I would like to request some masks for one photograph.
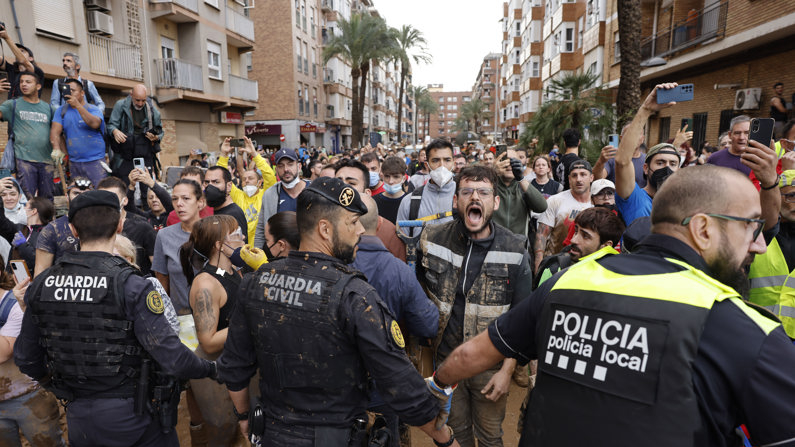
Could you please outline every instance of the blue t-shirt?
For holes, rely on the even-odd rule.
[[[53,117],[53,121],[62,124],[66,138],[67,151],[71,161],[80,162],[87,162],[104,159],[105,155],[105,142],[103,136],[105,132],[105,125],[102,111],[97,107],[88,103],[84,106],[91,114],[101,119],[101,124],[99,129],[94,129],[88,126],[82,118],[77,110],[65,104],[56,110]],[[61,115],[61,111],[65,106],[66,108],[63,119]]]
[[[626,225],[628,226],[637,218],[645,216],[649,216],[652,208],[652,197],[643,189],[639,185],[635,184],[634,190],[627,199],[622,198],[620,195],[616,194],[616,207],[623,217]]]
[[[277,212],[287,211],[291,211],[295,212],[297,209],[297,203],[296,199],[291,197],[286,191],[282,184],[279,187],[279,201],[277,207]],[[305,181],[306,186],[308,186],[310,182]]]

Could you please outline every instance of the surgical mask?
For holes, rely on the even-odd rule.
[[[300,181],[300,179],[297,175],[296,178],[292,181],[288,183],[286,183],[283,181],[281,181],[283,187],[287,189],[291,189],[295,187]]]
[[[443,166],[440,166],[429,173],[431,178],[437,186],[442,187],[448,183],[453,178],[453,174],[450,170]]]
[[[379,183],[380,179],[380,175],[376,172],[370,171],[369,174],[369,185],[370,187],[374,187]]]
[[[209,185],[205,188],[204,193],[207,204],[211,207],[215,208],[221,206],[225,202],[226,198],[226,190],[223,191],[213,185]]]
[[[247,196],[251,197],[256,194],[257,190],[258,192],[258,187],[255,185],[247,185],[243,187],[243,191],[247,194]]]
[[[389,194],[396,194],[402,191],[402,185],[403,184],[399,183],[392,185],[384,183],[384,190]]]
[[[674,173],[674,172],[670,167],[666,166],[666,167],[658,169],[652,172],[649,181],[652,187],[657,190],[661,187],[663,183],[668,177]]]

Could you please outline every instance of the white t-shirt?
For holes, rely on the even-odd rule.
[[[17,338],[20,335],[23,312],[18,303],[15,303],[10,311],[6,322],[0,329],[0,336]],[[12,295],[9,299],[15,299]]]
[[[571,193],[571,190],[566,190],[558,194],[549,197],[547,201],[548,206],[546,211],[538,216],[538,223],[550,226],[553,230],[545,251],[545,256],[557,253],[563,248],[563,243],[568,233],[569,228],[574,224],[574,220],[578,213],[593,206],[590,201],[583,203],[576,200]]]

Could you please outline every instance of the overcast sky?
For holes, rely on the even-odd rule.
[[[432,83],[443,83],[445,91],[470,91],[476,79],[478,70],[484,57],[490,52],[500,52],[502,35],[500,23],[503,2],[499,0],[373,0],[375,7],[391,27],[400,28],[403,24],[408,24],[421,31],[428,42],[428,51],[433,57],[432,63],[413,66],[414,85],[426,85]]]

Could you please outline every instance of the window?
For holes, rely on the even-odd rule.
[[[314,114],[317,119],[318,116],[318,99],[317,101],[318,96],[318,92],[317,88],[313,88],[313,95],[314,93],[313,99],[314,107],[313,105]]]
[[[445,98],[444,97],[440,97],[439,100],[440,103],[445,101]]]
[[[658,141],[666,141],[669,139],[670,129],[670,123],[671,117],[664,117],[659,119],[659,137]]]
[[[217,0],[204,0],[206,4],[210,5],[218,9],[220,9],[219,6],[219,1]]]
[[[620,58],[621,54],[620,49],[619,32],[617,31],[615,32],[614,33],[614,63],[616,63],[620,62]]]
[[[171,59],[175,57],[175,40],[162,36],[161,37],[161,57],[164,59]]]
[[[531,76],[535,78],[539,77],[540,75],[539,69],[540,67],[539,60],[538,62],[537,57],[536,55],[535,60],[532,61],[532,71]]]
[[[300,9],[300,5],[299,0],[295,0],[295,14],[296,26],[300,28],[300,22],[301,24],[300,16],[301,18]]]
[[[75,39],[75,31],[71,0],[32,0],[33,17],[36,30],[41,32],[71,39]]]
[[[581,48],[583,44],[583,37],[584,21],[584,17],[580,17],[579,21],[578,32],[578,39],[577,48]]]
[[[515,36],[518,37],[521,35],[521,24],[518,20],[515,24]]]
[[[574,26],[569,26],[564,29],[564,39],[562,47],[561,52],[574,52]]]
[[[310,11],[310,16],[311,30],[312,38],[314,39],[316,38],[316,34],[315,13],[315,8],[311,6]]]
[[[221,63],[221,48],[220,44],[207,40],[208,69],[208,73],[209,77],[213,79],[222,80]]]
[[[253,69],[253,52],[247,52],[249,53],[245,53],[245,59],[247,71],[252,71]]]
[[[303,45],[303,54],[304,74],[308,74],[309,70],[309,66],[307,56],[308,58],[308,46],[306,42],[304,42]]]
[[[304,113],[304,105],[303,101],[302,94],[303,89],[301,84],[299,82],[297,90],[298,110],[298,115],[303,115]]]
[[[297,62],[298,72],[302,71],[302,57],[301,52],[303,47],[300,39],[301,38],[297,39],[296,54],[297,58]]]
[[[313,78],[316,78],[317,74],[316,52],[316,49],[312,47],[311,51],[312,73]]]

